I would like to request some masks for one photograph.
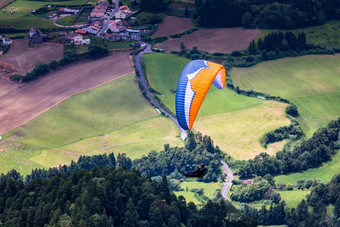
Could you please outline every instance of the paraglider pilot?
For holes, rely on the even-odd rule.
[[[205,166],[206,165],[202,162],[200,166],[197,166],[197,169],[194,171],[190,171],[185,173],[185,176],[188,177],[200,177],[198,178],[204,177],[208,170],[207,169]]]

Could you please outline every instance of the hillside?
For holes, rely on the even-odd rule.
[[[281,126],[288,125],[290,121],[285,117],[285,110],[286,104],[242,96],[227,88],[223,90],[219,90],[212,86],[209,91],[202,105],[193,127],[194,130],[210,136],[219,147],[225,152],[237,159],[248,159],[262,152],[274,153],[282,148],[284,144],[283,142],[272,144],[267,150],[260,145],[259,140],[264,134]],[[148,54],[143,56],[143,62],[144,62],[149,83],[151,87],[160,92],[159,99],[175,114],[175,94],[171,91],[175,91],[181,71],[190,60],[173,55],[165,54]]]
[[[93,90],[75,95],[59,104],[20,127],[12,130],[3,136],[6,140],[2,142],[0,157],[0,171],[5,172],[14,168],[23,173],[29,173],[34,167],[51,167],[70,162],[85,154],[91,155],[108,152],[123,152],[132,158],[137,158],[153,150],[160,150],[166,142],[172,145],[182,145],[181,139],[176,138],[177,129],[170,120],[159,115],[141,95],[134,81],[134,75],[132,74],[108,83]],[[159,130],[158,125],[162,125],[162,130]]]
[[[315,56],[307,56],[292,58],[287,58],[274,61],[264,62],[250,68],[232,68],[231,75],[235,86],[239,86],[242,89],[251,89],[288,99],[294,103],[298,108],[301,117],[298,119],[309,138],[318,128],[325,126],[331,120],[337,119],[340,115],[340,106],[336,104],[340,102],[340,70],[339,64],[340,55],[331,56],[327,55]]]

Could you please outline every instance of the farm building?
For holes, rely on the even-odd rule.
[[[78,29],[74,32],[79,34],[86,35],[87,33],[87,31],[82,29]]]
[[[8,38],[4,38],[3,36],[2,40],[3,38],[3,44],[6,45],[11,45],[12,44],[12,40]]]
[[[94,26],[90,26],[84,29],[88,31],[86,32],[93,34],[97,34],[98,33],[100,29],[98,27]]]

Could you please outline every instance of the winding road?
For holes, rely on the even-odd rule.
[[[183,140],[187,137],[187,133],[186,132],[179,124],[176,118],[175,118],[162,108],[154,99],[149,90],[146,82],[144,73],[141,66],[140,60],[143,54],[148,53],[152,53],[151,47],[148,43],[146,47],[143,51],[142,51],[137,54],[135,58],[135,65],[140,75],[140,79],[143,87],[146,92],[149,99],[150,99],[151,103],[155,105],[157,108],[165,113],[165,116],[169,117],[177,126],[179,129],[181,136]],[[231,187],[234,177],[233,173],[226,163],[222,161],[220,161],[223,169],[227,175],[227,179],[221,192],[222,196],[226,199],[229,200],[228,196],[228,192]]]
[[[165,113],[165,116],[169,117],[177,126],[179,129],[181,137],[183,140],[187,137],[187,133],[186,132],[179,124],[176,118],[175,118],[162,108],[154,99],[149,90],[146,82],[144,73],[141,66],[140,60],[142,55],[146,53],[152,53],[151,47],[148,43],[146,47],[146,48],[140,52],[139,52],[135,58],[135,65],[140,75],[140,79],[143,87],[146,92],[149,99],[150,99],[151,103],[158,107],[157,108]]]
[[[222,195],[225,199],[230,200],[228,197],[228,192],[230,189],[232,185],[232,181],[234,178],[233,172],[231,170],[225,162],[221,161],[220,160],[223,169],[225,172],[227,176],[227,179],[221,192]]]

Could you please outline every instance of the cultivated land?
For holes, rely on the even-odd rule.
[[[215,143],[225,152],[237,159],[249,159],[262,152],[274,153],[283,148],[284,142],[276,143],[269,146],[267,150],[260,145],[259,140],[266,133],[284,125],[288,125],[290,122],[285,116],[285,110],[286,104],[238,95],[233,91],[227,88],[219,90],[212,86],[209,91],[202,105],[195,122],[193,130],[202,132],[203,134],[211,136]],[[142,56],[146,67],[146,71],[149,83],[153,88],[162,93],[159,97],[166,106],[175,114],[175,93],[170,92],[176,90],[178,79],[183,68],[189,60],[174,55],[166,54],[148,54]]]
[[[63,55],[63,45],[56,43],[44,43],[38,44],[31,48],[29,46],[29,40],[22,39],[20,40],[13,40],[13,43],[10,48],[8,52],[4,55],[0,56],[0,60],[11,64],[14,66],[17,72],[16,73],[24,75],[25,73],[30,71],[40,62],[48,63],[53,60],[59,60]],[[6,73],[2,73],[2,76],[10,76]]]
[[[87,60],[75,63],[55,71],[36,81],[26,84],[17,84],[11,83],[4,79],[0,79],[1,96],[0,97],[1,108],[0,115],[0,135],[9,130],[14,128],[28,121],[70,96],[82,91],[88,90],[100,85],[108,82],[120,76],[133,72],[132,64],[129,58],[129,53],[125,52],[117,52],[104,58],[95,61],[91,60]]]
[[[0,0],[0,8],[1,8],[5,6],[14,0]]]
[[[340,59],[340,55],[326,55],[314,56],[307,56],[291,58],[287,58],[274,61],[267,61],[250,68],[232,68],[231,75],[235,86],[239,86],[242,89],[251,89],[277,96],[277,95],[288,99],[297,105],[301,117],[298,118],[308,138],[319,128],[327,125],[329,121],[336,119],[340,116],[340,67],[339,63]]]
[[[157,37],[166,36],[171,36],[169,35],[180,33],[185,31],[193,27],[193,24],[190,18],[183,18],[172,16],[166,16],[162,22],[159,29],[152,35],[153,38]]]
[[[83,92],[69,98],[20,127],[10,131],[3,136],[7,138],[0,146],[0,172],[6,172],[14,168],[24,173],[29,173],[32,168],[57,166],[75,160],[81,155],[90,155],[115,152],[115,156],[119,153],[126,153],[131,159],[138,158],[152,150],[160,151],[167,142],[172,146],[183,146],[182,139],[175,137],[178,133],[176,126],[168,119],[160,116],[148,102],[142,97],[138,88],[134,81],[134,75],[132,74],[114,80],[90,91]]]
[[[340,153],[338,150],[338,153],[332,157],[331,161],[324,163],[321,167],[317,168],[310,169],[299,173],[295,173],[287,175],[281,175],[277,176],[274,178],[276,183],[287,184],[291,184],[293,185],[297,180],[302,179],[318,179],[322,181],[323,182],[327,182],[331,180],[334,175],[340,173]]]
[[[228,53],[234,50],[239,50],[243,49],[248,46],[251,41],[259,37],[261,33],[261,31],[255,29],[233,28],[218,28],[214,29],[204,29],[196,31],[190,34],[177,39],[170,39],[165,42],[161,43],[155,45],[155,47],[164,49],[167,51],[179,51],[181,42],[183,42],[187,48],[191,49],[193,46],[197,46],[198,50],[206,51],[211,53],[215,52]]]

